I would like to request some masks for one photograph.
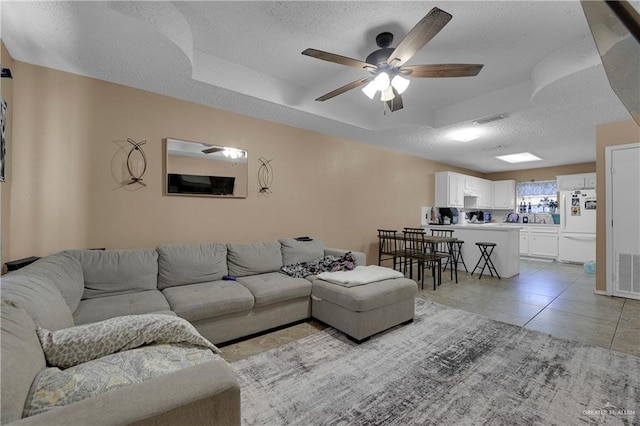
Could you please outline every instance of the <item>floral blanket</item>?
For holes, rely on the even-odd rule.
[[[285,274],[297,278],[304,278],[308,276],[315,275],[325,272],[333,272],[338,271],[353,270],[356,266],[355,260],[351,252],[348,252],[339,258],[332,255],[326,256],[317,260],[309,262],[303,262],[295,264],[283,266],[280,271]]]
[[[182,318],[160,314],[143,314],[117,317],[94,323],[52,331],[37,327],[37,333],[49,367],[38,373],[31,386],[23,413],[23,417],[35,415],[62,406],[100,395],[112,390],[139,383],[218,358],[219,349],[199,334],[192,324]]]
[[[35,378],[29,392],[22,417],[32,416],[117,389],[146,381],[185,368],[216,359],[217,355],[213,354],[211,350],[201,347],[188,344],[158,344],[116,353],[62,370],[56,367],[43,369]]]

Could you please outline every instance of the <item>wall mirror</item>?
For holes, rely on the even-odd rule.
[[[165,195],[201,196],[231,198],[246,198],[248,190],[248,151],[239,148],[167,138],[166,143],[166,172]]]

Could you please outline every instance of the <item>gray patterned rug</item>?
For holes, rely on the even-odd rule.
[[[640,420],[640,358],[557,338],[430,302],[417,300],[415,322],[375,336],[361,345],[353,343],[342,334],[331,328],[267,352],[233,363],[241,384],[243,425],[351,425],[502,424],[506,425],[535,424],[549,425],[596,424],[638,424]]]

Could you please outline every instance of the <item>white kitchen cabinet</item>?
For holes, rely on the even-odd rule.
[[[493,208],[493,183],[494,182],[482,179],[478,179],[478,185],[479,193],[478,198],[476,202],[476,208],[489,209]]]
[[[595,189],[596,177],[596,173],[589,173],[585,174],[563,175],[556,177],[558,191],[567,190]]]
[[[471,176],[467,176],[463,175],[464,177],[464,195],[469,196],[480,196],[481,188],[481,179]]]
[[[529,225],[531,226],[524,226],[520,231],[520,254],[533,257],[551,258],[556,259],[558,256],[558,239],[559,227],[549,226]]]
[[[515,180],[504,180],[500,181],[496,181],[492,182],[493,186],[493,208],[498,209],[503,209],[510,210],[515,209]]]
[[[435,174],[435,207],[451,207],[464,208],[464,195],[463,191],[464,187],[464,175],[452,172],[439,172]]]
[[[529,254],[529,233],[528,229],[521,229],[520,232],[520,255],[528,256]]]

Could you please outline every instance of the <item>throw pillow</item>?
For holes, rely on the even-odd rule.
[[[155,343],[188,343],[210,349],[215,353],[220,353],[219,349],[199,334],[195,328],[187,320],[177,317],[160,314],[143,314],[117,317],[94,323],[58,330],[54,332],[38,327],[37,331],[48,365],[66,368],[111,354]]]

